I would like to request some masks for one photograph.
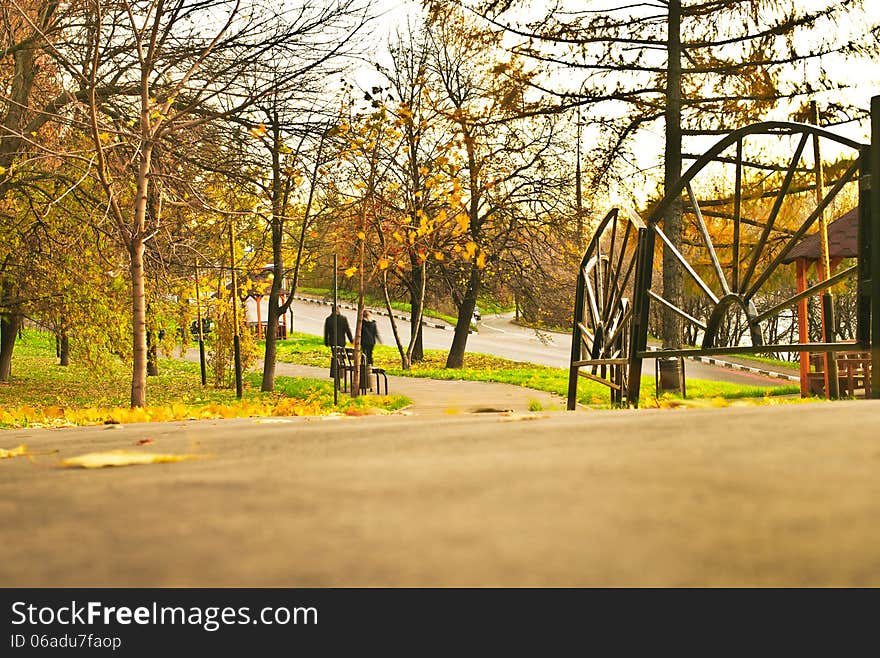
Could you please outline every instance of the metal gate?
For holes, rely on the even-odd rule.
[[[872,147],[812,125],[782,122],[762,122],[730,133],[694,161],[668,195],[652,210],[645,222],[613,209],[600,223],[582,259],[576,292],[567,408],[575,409],[579,376],[601,382],[610,388],[612,404],[638,406],[643,358],[748,353],[860,350],[872,352],[872,397],[880,397],[880,286],[871,285],[880,275],[880,194],[870,195],[871,180],[880,176],[880,95],[872,100]],[[777,285],[787,253],[830,213],[847,204],[858,206],[858,253],[856,263],[796,294],[780,294]],[[808,297],[849,279],[857,282],[855,344],[833,341],[764,343],[762,326]],[[681,317],[701,338],[697,347],[648,351],[648,321],[652,304]],[[654,290],[654,274],[660,261],[655,252],[661,245],[681,266],[685,282],[701,300],[698,311],[681,308]],[[678,202],[691,236],[682,249],[675,248],[661,226],[664,215]],[[744,319],[751,345],[720,345],[718,331],[727,314],[732,312]],[[822,177],[820,151],[834,157],[833,179],[826,184]],[[767,153],[791,153],[783,165],[767,159]],[[804,196],[812,191],[812,203],[804,207]]]

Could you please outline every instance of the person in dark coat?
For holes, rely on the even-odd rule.
[[[371,318],[371,314],[369,310],[364,310],[363,321],[361,336],[361,345],[369,365],[373,365],[373,351],[376,343],[381,341],[379,335],[376,321]]]
[[[353,343],[353,337],[346,316],[342,315],[338,307],[334,306],[330,315],[325,319],[324,328],[324,342],[325,346],[335,345],[344,347],[347,341]],[[336,341],[334,344],[333,323],[334,317],[336,321]]]
[[[325,346],[330,346],[334,345],[345,348],[346,342],[353,342],[353,337],[346,316],[342,315],[338,307],[334,306],[330,315],[325,319],[324,328],[324,342]],[[335,377],[336,373],[336,360],[331,357],[330,377]],[[334,318],[336,327],[335,344],[334,341]]]

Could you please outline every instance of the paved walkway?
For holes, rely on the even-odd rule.
[[[28,428],[3,432],[2,448],[26,443],[35,457],[0,460],[0,512],[4,522],[0,549],[0,587],[27,586],[305,587],[448,586],[845,586],[880,586],[880,438],[877,431],[880,399],[817,404],[715,409],[543,413],[516,417],[503,414],[247,419],[140,424],[55,430]],[[91,470],[58,468],[60,459],[111,449],[212,456],[183,462]]]
[[[540,409],[565,409],[566,399],[553,394],[524,387],[498,383],[388,376],[389,393],[405,395],[414,402],[408,411],[418,415],[442,413],[448,414],[505,411],[523,412],[540,405]],[[278,362],[276,366],[276,374],[286,376],[320,378],[328,378],[329,369]]]

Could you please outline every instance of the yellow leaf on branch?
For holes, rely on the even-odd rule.
[[[380,271],[382,271],[386,270],[389,266],[390,262],[387,258],[382,257],[378,259],[377,266]]]
[[[347,278],[351,278],[355,274],[357,273],[358,269],[356,266],[351,266],[344,271],[344,273]]]
[[[362,241],[365,240],[365,234],[363,231],[359,231],[357,234],[358,239]]]
[[[481,251],[477,257],[476,263],[477,267],[481,269],[485,268],[486,264],[486,259],[485,252]]]
[[[208,455],[180,454],[169,454],[142,452],[127,450],[113,450],[104,452],[88,453],[60,461],[63,467],[98,468],[117,466],[140,465],[159,463],[170,463],[204,458]]]

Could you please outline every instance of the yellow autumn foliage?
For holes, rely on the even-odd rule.
[[[140,465],[159,463],[170,463],[205,458],[207,455],[154,453],[129,450],[112,450],[103,452],[89,453],[62,460],[61,466],[66,467],[87,468],[87,469],[117,466]]]
[[[24,456],[27,454],[27,446],[23,444],[11,449],[4,449],[0,448],[0,459],[15,458],[13,457]]]
[[[310,399],[282,398],[261,400],[243,400],[225,404],[212,402],[196,406],[177,403],[139,408],[111,407],[99,407],[75,409],[65,409],[49,406],[42,409],[25,406],[14,408],[0,408],[0,427],[19,428],[23,427],[44,428],[56,428],[107,424],[107,425],[173,421],[280,416],[318,416],[326,413],[317,400]],[[20,456],[23,445],[11,450],[0,449],[0,458]]]

